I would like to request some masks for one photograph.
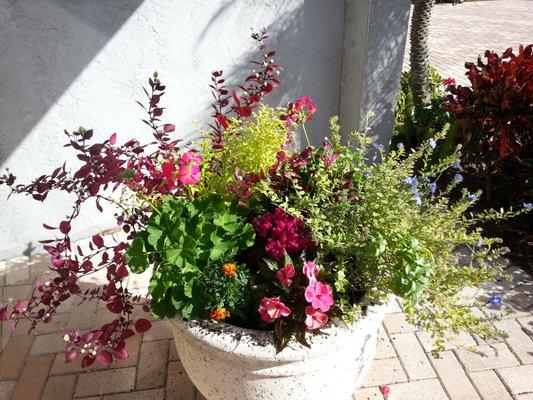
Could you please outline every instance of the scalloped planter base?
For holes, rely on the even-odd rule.
[[[268,332],[248,330],[226,324],[206,321],[200,322],[186,322],[177,318],[170,320],[179,357],[192,381],[207,400],[276,400],[291,399],[322,400],[326,399],[349,400],[368,372],[375,352],[379,327],[388,308],[388,303],[371,307],[366,316],[351,326],[333,326],[325,329],[323,334],[308,337],[312,349],[306,348],[295,342],[276,356],[271,336]]]

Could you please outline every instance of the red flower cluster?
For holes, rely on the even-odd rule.
[[[252,224],[258,236],[266,240],[264,249],[270,258],[277,261],[282,260],[286,252],[292,256],[301,254],[304,251],[309,254],[315,251],[316,246],[305,232],[302,222],[298,219],[286,213],[285,211],[278,207],[274,212],[264,214],[252,221]]]

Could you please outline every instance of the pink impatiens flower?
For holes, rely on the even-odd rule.
[[[331,287],[328,285],[318,281],[311,281],[305,291],[305,299],[316,309],[318,309],[326,313],[334,302]]]
[[[280,283],[285,286],[290,286],[292,282],[292,279],[295,275],[295,268],[293,264],[287,264],[285,267],[281,268],[277,271],[276,276]]]
[[[324,313],[316,309],[311,306],[306,306],[305,311],[306,315],[305,324],[308,330],[312,330],[319,329],[326,325],[328,321],[328,316]]]
[[[314,262],[310,261],[303,263],[303,272],[310,282],[316,281],[316,276],[318,272],[318,267]]]
[[[193,185],[198,183],[201,179],[200,174],[200,166],[202,162],[202,156],[195,151],[190,151],[186,152],[180,159],[179,172],[179,180],[181,184],[188,185]]]
[[[270,298],[264,297],[261,301],[259,305],[258,311],[262,320],[268,322],[272,322],[276,319],[282,316],[285,317],[291,314],[291,310],[281,302],[280,297],[274,297]]]

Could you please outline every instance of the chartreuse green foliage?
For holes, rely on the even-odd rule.
[[[140,274],[153,262],[156,266],[149,288],[152,298],[152,312],[159,317],[172,317],[178,314],[187,319],[200,319],[208,316],[210,310],[217,308],[227,309],[234,316],[242,315],[242,308],[249,294],[248,285],[249,276],[245,268],[238,265],[236,276],[228,277],[221,272],[222,264],[234,262],[234,257],[254,243],[255,233],[251,225],[246,222],[244,210],[235,204],[225,202],[221,196],[214,194],[189,200],[169,196],[163,197],[160,209],[155,211],[147,224],[147,228],[134,240],[128,251],[128,263],[133,271]]]
[[[253,112],[253,118],[246,120],[230,119],[230,124],[224,132],[224,148],[220,150],[213,150],[209,141],[203,142],[202,151],[204,159],[203,173],[204,177],[200,185],[201,190],[205,193],[212,193],[227,194],[227,184],[235,182],[235,170],[240,170],[243,176],[249,173],[261,174],[268,172],[269,167],[276,161],[276,155],[282,148],[287,139],[287,127],[285,122],[279,118],[286,110],[279,108],[271,108],[261,104],[257,112]]]
[[[499,240],[483,238],[474,224],[480,219],[508,217],[509,213],[494,213],[474,216],[469,214],[469,209],[476,196],[464,190],[462,199],[452,202],[447,195],[461,180],[460,176],[446,186],[437,179],[445,170],[452,170],[457,157],[453,155],[436,162],[432,160],[432,147],[427,143],[417,150],[405,155],[403,148],[386,156],[381,149],[382,162],[373,165],[364,159],[371,140],[357,132],[352,135],[350,146],[340,145],[336,118],[332,120],[332,149],[339,154],[337,161],[327,166],[323,157],[315,157],[299,172],[309,190],[302,190],[302,178],[292,180],[289,191],[272,190],[267,184],[260,187],[263,194],[288,212],[301,218],[309,228],[313,240],[321,250],[318,261],[334,279],[335,297],[345,319],[349,322],[356,318],[362,304],[385,298],[392,292],[403,299],[406,313],[411,322],[423,326],[436,340],[437,349],[442,348],[446,335],[462,331],[475,332],[485,337],[500,335],[487,320],[473,316],[469,307],[460,302],[460,292],[467,287],[475,287],[492,281],[503,272],[498,258],[505,251],[494,248]],[[467,261],[458,262],[455,255],[459,245],[467,249],[470,256]],[[352,189],[336,190],[343,181],[350,182]]]

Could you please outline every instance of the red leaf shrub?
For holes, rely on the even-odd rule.
[[[466,183],[470,190],[482,189],[483,193],[476,205],[479,209],[521,207],[531,204],[533,196],[533,136],[533,45],[520,46],[516,55],[509,47],[501,56],[488,50],[485,53],[486,63],[479,58],[476,64],[469,62],[464,64],[468,70],[466,74],[471,83],[471,88],[453,84],[447,86],[448,93],[444,99],[443,108],[457,118],[462,134],[457,140],[462,142],[462,159]],[[510,255],[522,264],[533,268],[533,222],[531,214],[524,214],[508,221],[486,222],[483,226],[487,234],[501,236],[505,243],[512,250]]]
[[[522,155],[526,152],[531,152],[533,141],[531,134],[533,103],[533,69],[532,44],[526,47],[520,46],[516,56],[510,47],[500,56],[488,50],[485,52],[486,64],[479,57],[476,64],[467,61],[464,66],[469,70],[466,74],[471,83],[471,88],[453,84],[447,86],[449,93],[445,98],[444,109],[457,117],[467,139],[465,156],[473,161],[495,162],[512,155]]]

